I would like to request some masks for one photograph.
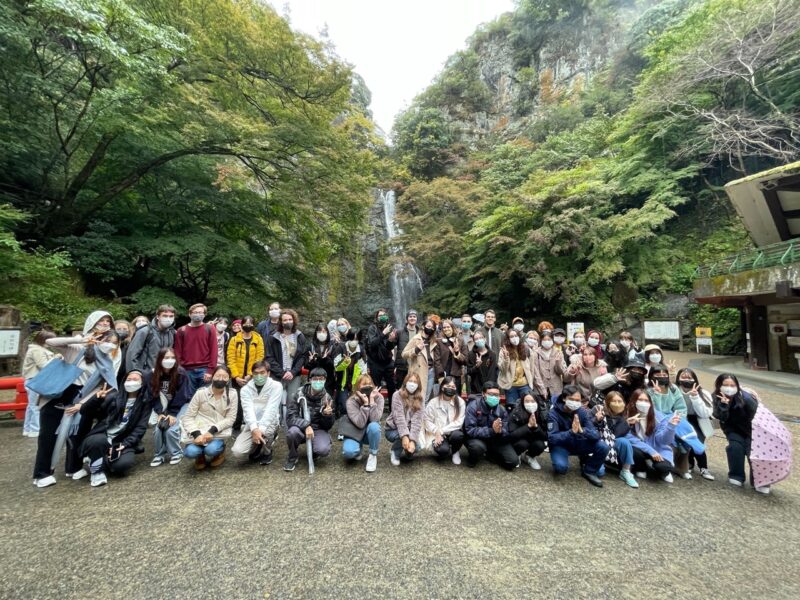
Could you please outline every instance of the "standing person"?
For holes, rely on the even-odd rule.
[[[288,455],[284,467],[284,471],[293,471],[299,459],[299,446],[306,443],[312,444],[313,460],[329,456],[331,449],[331,440],[329,432],[334,423],[333,399],[326,391],[325,386],[326,374],[324,370],[318,368],[309,372],[309,383],[299,388],[295,394],[288,402],[286,418]],[[303,406],[304,400],[308,410],[308,416],[304,415]]]
[[[376,385],[380,385],[384,381],[390,398],[395,390],[393,349],[397,346],[398,332],[390,322],[388,312],[384,309],[379,309],[375,314],[374,322],[368,328],[365,346],[368,370]]]
[[[682,417],[679,413],[665,414],[657,411],[648,394],[645,390],[637,390],[633,394],[625,415],[632,421],[632,427],[630,432],[627,436],[633,447],[633,459],[637,477],[645,479],[648,471],[656,474],[667,483],[673,483],[672,471],[673,467],[673,445],[675,437],[675,430]]]
[[[132,325],[126,320],[115,320],[115,331],[119,340],[120,358],[120,367],[117,374],[117,379],[118,389],[120,389],[126,377],[128,371],[126,365],[126,359],[127,353],[132,336]]]
[[[97,487],[107,484],[106,471],[121,476],[127,475],[135,461],[135,450],[140,443],[146,431],[150,408],[150,397],[145,375],[141,371],[133,370],[127,374],[123,387],[120,391],[108,388],[100,389],[84,403],[79,412],[89,418],[97,417],[97,424],[92,427],[79,449],[79,456],[88,459],[91,487]]]
[[[408,361],[402,354],[409,341],[421,331],[417,324],[418,315],[416,310],[410,309],[406,315],[406,323],[404,327],[398,331],[397,338],[397,349],[395,361],[395,390],[400,388],[408,373]]]
[[[438,360],[435,364],[435,377],[438,383],[444,377],[451,376],[455,378],[457,388],[460,392],[461,388],[463,369],[468,359],[468,351],[460,335],[458,335],[455,328],[450,320],[444,320],[442,323],[442,336],[437,342],[439,349]]]
[[[496,327],[496,312],[492,309],[488,309],[484,315],[484,326],[479,329],[486,340],[488,348],[496,354],[499,353],[504,337],[503,332]]]
[[[346,400],[346,412],[339,421],[338,431],[343,439],[342,456],[349,461],[359,461],[363,457],[362,446],[366,444],[370,448],[365,470],[373,473],[377,467],[377,456],[379,448],[381,433],[381,427],[380,422],[383,414],[384,404],[384,398],[368,374],[364,373],[358,379],[354,388],[354,393]]]
[[[589,329],[586,342],[587,346],[595,350],[598,362],[604,360],[605,356],[602,334],[598,331],[593,329]]]
[[[594,380],[607,373],[605,363],[597,358],[597,352],[595,348],[587,345],[577,354],[573,355],[577,357],[577,360],[570,359],[572,364],[568,367],[563,377],[564,383],[576,385],[580,390],[583,397],[586,401],[592,400],[595,396],[596,389],[594,385]]]
[[[564,356],[560,349],[555,348],[552,336],[546,330],[541,335],[540,349],[538,347],[532,356],[535,392],[550,402],[553,397],[560,395],[563,389],[563,383],[562,378],[566,371],[566,365]]]
[[[687,419],[696,432],[699,440],[703,443],[715,433],[711,421],[714,403],[711,394],[701,386],[696,374],[692,369],[685,368],[678,371],[676,375],[676,384],[683,394],[687,409]],[[704,479],[713,481],[715,479],[708,467],[707,453],[696,454],[694,450],[689,451],[689,474],[694,469],[695,461]]]
[[[144,372],[152,371],[155,367],[158,354],[164,348],[173,348],[175,341],[175,330],[174,326],[175,310],[173,306],[164,304],[158,307],[156,315],[148,325],[137,329],[128,347],[125,364],[126,371],[137,370]]]
[[[385,437],[392,445],[390,456],[390,461],[393,466],[400,466],[401,460],[411,461],[424,444],[425,440],[424,435],[423,422],[425,413],[423,396],[421,392],[423,388],[421,380],[416,373],[410,372],[401,389],[395,392],[392,398],[390,413],[386,421]]]
[[[308,357],[306,363],[306,367],[309,371],[319,367],[326,371],[326,389],[331,396],[335,398],[337,387],[337,379],[334,364],[334,357],[340,352],[339,345],[335,340],[331,338],[330,333],[326,325],[321,323],[316,326],[314,337],[311,341],[311,346],[308,352]]]
[[[140,329],[147,326],[150,322],[148,318],[144,315],[140,315],[135,317],[133,321],[134,330],[134,334]]]
[[[305,336],[299,329],[299,317],[293,309],[283,309],[280,316],[281,330],[274,333],[267,341],[267,357],[270,364],[270,374],[272,378],[281,382],[284,388],[282,403],[282,421],[286,423],[286,413],[288,401],[294,398],[301,386],[301,372],[305,364],[307,356],[307,344]]]
[[[337,376],[336,380],[338,388],[335,399],[337,419],[346,413],[346,401],[354,392],[356,384],[362,374],[367,374],[367,367],[365,358],[358,340],[356,331],[349,330],[346,334],[344,343],[338,348],[333,360]]]
[[[603,487],[603,483],[598,474],[609,451],[609,446],[602,439],[594,424],[595,420],[587,409],[582,406],[580,389],[573,385],[566,385],[563,389],[550,411],[548,419],[548,430],[550,453],[555,475],[565,474],[569,468],[569,455],[579,456],[582,467],[582,477],[595,487]]]
[[[267,340],[277,333],[281,333],[281,321],[280,319],[282,311],[279,302],[274,302],[269,305],[267,317],[258,323],[256,330],[263,340]]]
[[[625,413],[625,400],[620,392],[612,391],[605,396],[603,405],[596,406],[593,410],[597,427],[601,434],[602,438],[610,448],[606,458],[605,465],[620,470],[619,477],[630,487],[635,489],[639,487],[631,471],[633,463],[633,446],[627,437],[630,432],[631,424],[638,422],[638,417],[628,417]]]
[[[435,366],[439,360],[440,349],[437,343],[435,322],[431,319],[426,319],[423,324],[422,331],[410,339],[402,353],[409,366],[409,376],[413,374],[417,376],[420,382],[420,392],[424,403],[434,393],[435,375]]]
[[[562,328],[556,328],[553,330],[553,334],[552,338],[554,343],[554,349],[561,352],[563,356],[565,352],[566,346],[566,331]]]
[[[505,392],[506,408],[513,409],[521,397],[531,393],[534,386],[533,366],[527,345],[522,342],[520,332],[512,327],[506,331],[504,341],[499,353],[499,369],[500,373],[498,383]]]
[[[536,349],[540,346],[540,336],[536,330],[529,330],[525,335],[525,342],[531,354]]]
[[[192,305],[189,309],[190,323],[179,328],[175,336],[175,350],[178,361],[185,369],[193,385],[195,390],[210,382],[214,371],[217,365],[217,336],[215,328],[209,324],[203,323],[207,313],[207,307],[199,303]]]
[[[227,366],[227,354],[228,344],[232,336],[227,331],[229,323],[227,318],[223,317],[219,317],[214,321],[217,337],[217,364]]]
[[[729,484],[739,487],[743,487],[745,480],[745,459],[749,462],[752,440],[752,422],[758,408],[758,401],[748,392],[742,390],[737,378],[732,374],[723,373],[717,376],[715,381],[713,414],[719,421],[728,443],[726,451],[729,473]],[[763,494],[770,494],[770,486],[754,487],[752,465],[750,465],[750,482],[756,491]]]
[[[47,340],[55,337],[54,332],[47,330],[40,330],[34,337],[27,350],[22,364],[22,375],[26,383],[26,390],[28,401],[23,426],[23,436],[34,438],[39,437],[39,395],[27,386],[27,382],[37,375],[54,356],[53,352],[45,347]]]
[[[468,364],[469,355],[474,348],[474,333],[472,329],[473,325],[472,317],[468,313],[464,313],[461,318],[460,329],[460,335],[466,349],[467,363],[464,364],[462,378],[463,386],[459,391],[460,394],[463,389],[468,395],[470,391],[469,362]]]
[[[156,425],[154,429],[154,440],[155,454],[149,466],[154,467],[163,465],[168,452],[170,456],[170,464],[175,465],[181,462],[183,453],[180,443],[180,421],[186,412],[193,393],[193,387],[184,369],[178,364],[175,352],[172,348],[165,348],[160,351],[155,368],[150,379],[151,410],[157,415]]]
[[[191,459],[195,459],[195,470],[202,470],[209,466],[218,468],[224,461],[225,440],[231,437],[233,424],[236,416],[239,399],[237,391],[232,387],[230,373],[226,366],[215,366],[211,376],[211,385],[202,387],[195,392],[181,421],[182,440],[185,444],[184,454]]]
[[[265,354],[265,343],[259,334],[255,332],[255,322],[253,316],[245,316],[242,321],[242,330],[231,339],[227,348],[227,364],[231,373],[233,386],[238,390],[245,386],[252,378],[251,370],[253,365],[258,362],[264,360]],[[243,420],[243,409],[241,401],[238,407],[237,416],[233,426],[234,431],[240,431]]]
[[[621,365],[623,367],[627,367],[629,362],[636,359],[644,363],[645,361],[644,352],[640,349],[638,344],[630,332],[624,331],[619,334],[619,343],[625,353],[625,364]]]
[[[252,364],[252,379],[240,389],[240,401],[244,418],[245,428],[236,439],[231,450],[233,455],[238,458],[247,457],[250,462],[258,462],[262,465],[268,465],[272,462],[274,446],[280,424],[280,409],[283,390],[281,383],[269,377],[269,362],[262,360]]]
[[[541,466],[536,458],[545,451],[547,439],[546,421],[540,421],[542,413],[540,405],[532,393],[527,393],[510,412],[508,422],[509,438],[515,451],[519,455],[520,461],[524,460],[533,470],[541,470]]]
[[[468,357],[467,369],[469,374],[469,379],[470,383],[469,390],[470,395],[481,394],[483,389],[483,384],[488,381],[496,381],[499,374],[499,370],[495,353],[486,347],[486,339],[484,335],[481,331],[476,331],[473,336],[474,342],[474,346]]]
[[[440,459],[451,458],[453,464],[461,465],[460,449],[464,443],[465,437],[462,430],[466,414],[466,404],[458,393],[456,378],[449,376],[442,381],[440,388],[440,394],[430,400],[425,408],[424,415],[425,441]],[[416,383],[411,382],[412,389],[416,391]]]
[[[484,385],[484,389],[482,395],[471,396],[466,409],[464,428],[466,438],[465,443],[468,452],[467,466],[474,467],[482,460],[487,457],[501,466],[504,470],[512,470],[519,465],[519,458],[512,445],[512,440],[509,436],[508,425],[508,412],[499,404],[500,396],[500,389],[497,383],[488,380]]]

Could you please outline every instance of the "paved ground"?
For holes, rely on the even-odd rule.
[[[550,458],[543,459],[545,470],[506,473],[489,464],[473,470],[425,459],[401,468],[390,467],[387,443],[382,444],[378,472],[366,475],[362,465],[347,466],[337,453],[309,477],[304,467],[290,474],[281,470],[285,445],[271,467],[238,467],[229,461],[215,472],[194,473],[189,464],[149,468],[149,447],[131,476],[94,490],[85,482],[61,481],[50,489],[36,490],[29,480],[36,442],[21,437],[19,424],[0,424],[0,598],[376,598],[533,598],[743,598],[797,598],[800,594],[800,484],[796,475],[779,485],[769,497],[730,487],[725,481],[724,439],[719,435],[710,442],[709,455],[716,482],[678,480],[671,486],[654,480],[633,491],[612,477],[603,489],[592,488],[573,471],[557,482],[549,472]],[[759,385],[763,399],[777,411],[800,416],[800,395]],[[800,425],[788,424],[797,439]],[[680,355],[683,365],[693,356]]]

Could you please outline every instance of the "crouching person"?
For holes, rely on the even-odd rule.
[[[280,422],[280,411],[283,389],[281,383],[269,377],[269,364],[264,360],[254,363],[251,370],[252,378],[240,389],[240,399],[245,425],[233,445],[231,451],[234,456],[241,459],[247,457],[250,462],[258,462],[262,465],[269,465],[272,461],[272,453]]]
[[[536,458],[544,452],[546,446],[547,436],[543,418],[540,425],[540,406],[533,394],[528,393],[523,396],[522,401],[515,406],[510,413],[508,426],[510,439],[515,450],[519,454],[520,462],[524,461],[534,470],[540,470],[541,466]]]
[[[573,455],[578,456],[582,465],[582,476],[594,486],[603,488],[603,483],[597,473],[603,464],[609,451],[609,446],[601,440],[600,434],[593,423],[594,419],[588,409],[582,407],[580,388],[573,385],[566,385],[563,389],[550,412],[548,419],[548,434],[551,459],[555,475],[565,474],[569,467],[569,457]]]
[[[238,407],[238,392],[230,386],[231,377],[229,370],[224,366],[217,366],[212,373],[211,385],[199,388],[195,393],[186,412],[181,420],[182,437],[186,445],[184,451],[186,457],[195,460],[195,469],[202,470],[207,466],[218,467],[224,462],[225,439],[231,436],[233,424],[236,418]]]
[[[377,465],[377,456],[379,448],[381,433],[380,421],[383,413],[384,399],[378,388],[375,388],[372,378],[367,374],[362,374],[357,380],[353,394],[346,400],[346,413],[339,421],[338,432],[343,438],[343,455],[346,460],[357,461],[363,459],[362,446],[366,443],[370,448],[365,470],[369,472],[375,472]]]
[[[299,459],[299,446],[305,443],[311,443],[314,459],[329,456],[331,449],[331,440],[329,432],[334,423],[333,399],[327,392],[325,387],[327,375],[324,369],[316,368],[309,373],[309,383],[299,388],[292,398],[287,401],[287,414],[286,418],[288,455],[284,468],[285,471],[293,471]],[[308,410],[308,415],[304,415],[303,404],[304,399]]]
[[[499,405],[500,395],[498,384],[492,381],[486,381],[483,387],[483,395],[471,397],[467,406],[464,426],[466,435],[465,445],[468,453],[467,463],[468,467],[475,467],[479,461],[486,457],[499,464],[503,469],[510,470],[515,469],[519,464],[519,458],[512,444],[508,429],[508,414],[505,408]]]
[[[393,466],[399,466],[402,460],[411,461],[424,443],[423,421],[424,417],[424,405],[421,378],[413,372],[406,376],[402,388],[394,393],[392,397],[390,413],[386,421],[385,437],[392,445],[390,455],[390,461]]]
[[[106,472],[125,476],[134,465],[136,448],[146,432],[150,411],[149,395],[142,371],[132,370],[127,374],[122,392],[104,387],[81,406],[81,413],[95,416],[99,419],[82,443],[79,454],[89,461],[90,480],[92,488],[107,484]]]

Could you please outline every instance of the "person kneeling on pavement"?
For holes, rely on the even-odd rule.
[[[519,464],[519,458],[512,444],[508,429],[508,414],[505,408],[499,404],[500,398],[500,392],[497,382],[489,381],[484,383],[482,395],[471,396],[466,410],[465,425],[466,440],[465,445],[468,452],[467,465],[474,468],[485,456],[507,470],[515,469]]]
[[[191,399],[188,409],[181,420],[182,436],[185,446],[184,453],[187,458],[195,459],[195,469],[204,470],[207,465],[218,468],[224,461],[225,439],[230,438],[237,413],[239,400],[237,391],[231,387],[230,371],[224,366],[217,366],[212,373],[211,385],[199,388]]]
[[[325,388],[327,375],[324,369],[316,368],[309,373],[309,383],[298,389],[293,398],[287,401],[287,414],[286,418],[288,455],[284,468],[285,471],[294,471],[299,458],[299,446],[305,443],[311,443],[314,459],[329,456],[331,449],[331,440],[329,432],[335,421],[333,406],[333,400]],[[304,399],[308,410],[308,415],[304,414],[303,403]]]
[[[341,417],[338,423],[338,434],[343,437],[343,455],[346,460],[357,461],[363,459],[362,446],[367,443],[370,449],[365,471],[374,472],[377,466],[377,456],[379,448],[381,433],[381,421],[384,405],[384,399],[380,392],[380,388],[376,388],[371,377],[365,373],[360,376],[355,384],[353,394],[346,400],[346,414]]]
[[[254,363],[251,370],[252,378],[240,389],[240,399],[245,426],[236,438],[231,450],[232,454],[238,458],[248,457],[249,462],[258,462],[262,465],[269,465],[272,461],[273,449],[280,423],[280,410],[283,391],[283,385],[269,376],[269,364],[263,360]]]
[[[563,475],[569,470],[569,457],[573,455],[578,456],[582,465],[582,476],[594,486],[603,488],[603,482],[597,474],[609,451],[609,445],[602,441],[600,434],[594,425],[590,411],[582,406],[580,389],[574,385],[566,385],[550,411],[548,419],[548,434],[551,459],[555,475]]]
[[[135,449],[141,441],[146,431],[150,412],[149,394],[142,371],[132,370],[126,375],[124,390],[119,392],[105,387],[100,390],[81,407],[81,414],[93,414],[99,419],[82,443],[80,450],[81,456],[88,460],[91,486],[95,487],[107,484],[106,471],[118,475],[126,475],[133,466],[135,459]]]

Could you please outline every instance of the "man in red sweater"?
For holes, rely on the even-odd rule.
[[[193,387],[193,392],[204,385],[210,382],[213,371],[217,365],[217,359],[218,353],[216,332],[214,327],[203,322],[207,312],[207,307],[202,304],[195,304],[189,308],[190,323],[179,328],[176,333],[174,349],[178,360],[178,364],[185,369]]]

